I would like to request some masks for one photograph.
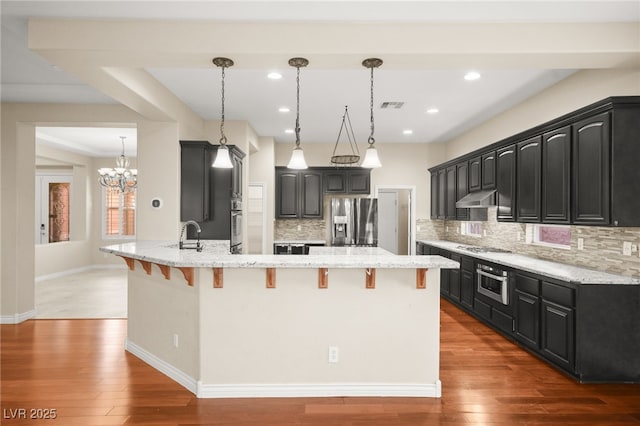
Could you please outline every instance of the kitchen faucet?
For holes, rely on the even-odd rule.
[[[200,237],[201,229],[198,223],[192,220],[187,220],[182,227],[179,240],[179,249],[196,249],[196,251],[201,252],[204,246],[200,243]],[[192,225],[196,228],[197,236],[197,240],[194,247],[193,243],[188,243],[183,240],[184,234],[186,229],[188,225]]]

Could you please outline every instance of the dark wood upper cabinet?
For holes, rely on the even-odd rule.
[[[571,154],[571,126],[566,126],[560,129],[545,133],[542,137],[542,201],[541,205],[542,211],[542,222],[549,223],[566,224],[570,223],[570,192]]]
[[[446,202],[445,219],[456,220],[456,209],[455,205],[456,199],[456,191],[457,187],[456,180],[456,166],[451,166],[446,169]]]
[[[447,176],[446,169],[442,169],[437,172],[438,180],[438,206],[437,219],[445,219],[446,215],[447,189]]]
[[[347,182],[346,175],[344,171],[338,170],[331,170],[329,171],[325,171],[323,177],[325,186],[324,191],[328,193],[347,193]]]
[[[497,218],[501,221],[515,221],[516,196],[516,145],[511,145],[497,151],[496,155],[497,159],[496,163],[497,165],[497,193],[496,197],[497,209]]]
[[[434,171],[430,173],[430,183],[431,187],[430,198],[430,213],[431,219],[438,219],[438,173]]]
[[[573,179],[572,222],[578,224],[609,224],[610,218],[610,113],[605,113],[577,122],[573,128]]]
[[[541,209],[541,149],[542,145],[540,135],[536,137],[520,142],[516,146],[516,178],[517,214],[516,219],[520,222],[539,222]]]
[[[205,141],[180,141],[181,149],[181,182],[180,205],[180,220],[183,221],[193,220],[197,222],[201,222],[209,220],[210,212],[210,187],[209,170],[212,164],[211,151],[208,149],[209,143]]]
[[[301,171],[300,176],[301,192],[300,196],[301,200],[301,208],[300,217],[305,218],[322,218],[323,214],[323,192],[322,171]]]
[[[482,189],[496,189],[496,151],[490,151],[490,152],[483,154],[481,158],[482,162],[482,169],[481,173],[482,185]]]
[[[466,161],[456,165],[456,201],[458,201],[469,193],[468,188],[468,164]],[[469,209],[464,209],[456,208],[456,220],[469,220]]]
[[[298,218],[299,214],[299,185],[298,172],[293,170],[286,169],[276,170],[276,218]]]
[[[324,192],[328,193],[343,194],[370,194],[370,169],[356,168],[345,168],[341,169],[333,168],[310,168],[311,170],[323,170]]]
[[[469,160],[469,173],[468,186],[469,192],[474,192],[480,190],[482,187],[482,177],[481,173],[482,167],[482,160],[481,156],[479,156]]]
[[[346,170],[347,184],[347,193],[352,194],[370,194],[370,169],[356,169],[354,170]]]

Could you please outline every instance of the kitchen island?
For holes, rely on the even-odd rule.
[[[439,379],[439,318],[440,268],[458,268],[458,263],[439,256],[396,256],[388,253],[320,254],[306,256],[230,255],[223,248],[206,243],[203,251],[179,250],[173,241],[140,241],[100,248],[104,252],[123,257],[128,266],[128,333],[126,349],[202,398],[230,397],[357,396],[407,396],[438,397],[442,394]]]

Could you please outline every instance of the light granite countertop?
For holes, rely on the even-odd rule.
[[[478,253],[467,250],[463,247],[475,247],[468,245],[449,241],[437,240],[420,240],[419,242],[468,256],[488,261],[505,266],[571,283],[580,284],[640,284],[640,279],[576,266],[538,259],[514,253],[506,253],[492,252]]]
[[[379,247],[367,247],[345,246],[329,246],[327,247],[310,247],[309,251],[309,255],[335,255],[341,256],[350,255],[348,256],[357,255],[394,256],[394,254],[386,250]]]
[[[228,249],[206,240],[202,253],[192,249],[184,250],[179,250],[176,241],[140,241],[101,247],[100,251],[116,255],[174,267],[259,268],[397,268],[403,269],[430,268],[459,269],[459,263],[440,256],[399,256],[391,254],[358,254],[346,255],[332,254],[284,256],[280,255],[230,255]]]

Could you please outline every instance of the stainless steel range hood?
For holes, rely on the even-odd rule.
[[[481,190],[483,191],[474,192],[467,195],[463,197],[463,198],[456,202],[456,208],[485,208],[490,207],[495,205],[495,190]]]

